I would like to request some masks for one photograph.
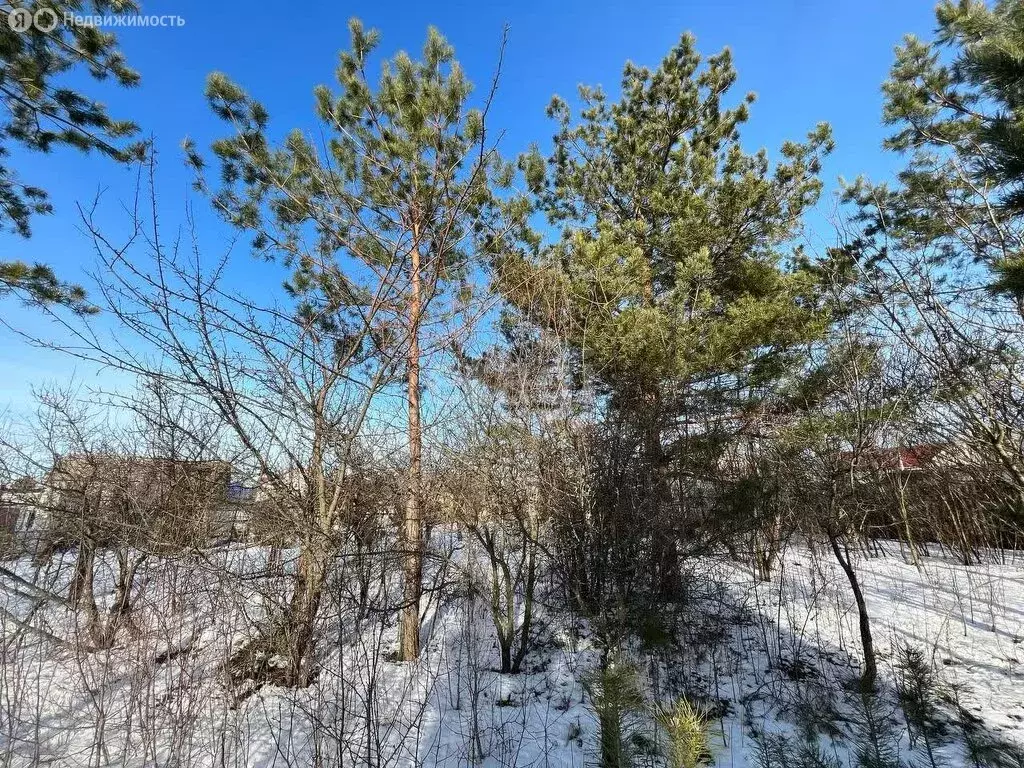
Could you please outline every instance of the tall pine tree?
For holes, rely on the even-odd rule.
[[[424,359],[449,345],[472,305],[472,270],[477,256],[500,249],[521,223],[527,206],[511,194],[495,194],[511,184],[515,167],[501,160],[485,128],[489,99],[478,109],[469,107],[471,87],[445,38],[431,27],[419,62],[402,51],[385,63],[376,83],[370,74],[371,58],[380,36],[352,20],[350,50],[342,52],[336,74],[338,91],[323,86],[316,88],[316,114],[321,132],[314,140],[296,128],[277,146],[268,136],[268,114],[264,108],[221,73],[210,76],[207,92],[213,111],[236,129],[234,135],[214,143],[224,185],[211,192],[214,205],[235,227],[252,232],[254,253],[282,261],[294,271],[288,287],[298,300],[298,311],[330,318],[329,308],[361,323],[378,356],[395,359],[405,394],[408,455],[407,493],[401,532],[404,580],[404,602],[399,651],[405,661],[419,655],[421,576],[424,553],[422,370]],[[192,145],[186,146],[193,163],[201,169],[204,161]]]
[[[822,332],[825,324],[817,309],[815,279],[802,252],[792,245],[806,211],[817,201],[822,186],[817,176],[822,156],[832,148],[829,127],[819,124],[803,143],[785,142],[774,165],[764,150],[751,154],[742,148],[739,134],[755,96],[749,94],[733,107],[722,104],[737,78],[728,49],[704,61],[687,33],[654,70],[627,63],[618,100],[612,102],[600,88],[581,87],[578,118],[563,99],[554,98],[548,112],[558,125],[552,154],[545,160],[535,151],[520,163],[550,223],[561,231],[557,240],[533,259],[507,258],[500,273],[507,297],[537,322],[557,331],[576,348],[584,374],[606,394],[610,415],[631,427],[645,460],[642,511],[652,530],[650,571],[664,591],[677,577],[675,550],[684,534],[680,505],[670,499],[701,441],[706,442],[739,406],[742,396],[788,367],[793,349]]]

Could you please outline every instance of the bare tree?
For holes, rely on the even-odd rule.
[[[223,287],[224,258],[208,266],[202,259],[194,229],[165,244],[155,212],[155,191],[150,183],[151,216],[146,220],[138,207],[132,212],[131,227],[125,241],[115,243],[94,223],[94,209],[82,212],[100,262],[100,292],[108,317],[117,321],[114,334],[92,324],[65,326],[73,340],[62,349],[136,377],[160,395],[148,418],[181,441],[190,441],[259,483],[263,501],[301,550],[289,597],[277,616],[267,616],[251,649],[235,658],[243,676],[270,677],[290,685],[303,685],[311,679],[314,628],[343,523],[358,500],[358,484],[352,481],[373,400],[394,374],[393,359],[380,354],[373,324],[374,311],[348,307],[309,288],[299,309],[260,301]],[[251,668],[258,647],[288,659],[283,669]],[[197,423],[216,424],[216,445],[194,430]],[[392,275],[382,274],[379,292],[387,292]]]
[[[467,375],[460,404],[460,423],[448,448],[448,489],[457,519],[469,531],[482,552],[486,574],[475,582],[484,585],[498,642],[501,672],[519,673],[535,633],[536,595],[550,545],[550,526],[555,507],[566,416],[571,409],[557,344],[547,335],[538,340],[524,340],[505,351],[492,350],[481,359],[464,361]],[[469,567],[475,569],[478,558],[470,558]]]

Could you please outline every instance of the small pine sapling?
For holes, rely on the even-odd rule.
[[[672,704],[657,706],[655,710],[655,720],[664,732],[667,742],[666,756],[668,768],[696,768],[707,763],[713,756],[709,736],[709,713],[682,697]]]
[[[896,688],[899,702],[908,726],[911,748],[915,748],[918,741],[922,742],[931,768],[938,768],[935,756],[935,747],[943,743],[945,736],[945,725],[941,717],[942,685],[932,666],[927,662],[923,650],[904,644],[897,650],[897,675]]]
[[[853,698],[855,706],[851,719],[853,728],[855,763],[856,768],[901,768],[897,742],[893,730],[893,713],[879,694],[862,688]]]
[[[975,768],[1024,768],[1024,754],[1020,749],[997,738],[987,731],[982,720],[967,709],[962,700],[962,694],[966,692],[963,685],[950,685],[943,695],[944,700],[954,711],[957,725],[961,731],[969,764]]]
[[[630,734],[631,718],[644,708],[644,697],[641,688],[639,674],[633,665],[612,661],[601,669],[593,672],[584,679],[583,684],[597,715],[600,731],[600,768],[628,768],[632,763],[632,755]]]

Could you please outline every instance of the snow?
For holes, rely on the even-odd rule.
[[[904,560],[893,543],[881,557],[861,558],[856,567],[865,592],[883,684],[881,700],[891,699],[898,647],[908,644],[924,651],[945,684],[957,687],[963,706],[980,718],[991,737],[1019,747],[1024,745],[1024,670],[1021,666],[1024,625],[1024,561],[1010,553],[992,553],[1011,562],[965,566],[943,557],[923,558],[918,568]],[[757,584],[745,569],[721,563],[713,569],[717,577],[731,584],[732,594],[743,595],[743,607],[755,614],[757,621],[734,632],[733,640],[748,649],[727,679],[736,700],[749,699],[744,712],[767,733],[791,733],[792,714],[812,690],[839,692],[857,674],[862,659],[855,606],[847,579],[835,562],[800,547],[786,552],[772,582]],[[748,731],[733,721],[729,748],[719,758],[718,765],[745,765],[739,753],[752,757]],[[815,686],[796,685],[779,670],[795,659],[805,659],[819,679]],[[956,742],[942,747],[942,765],[969,765]],[[809,701],[812,706],[836,706],[842,715],[858,697],[847,694],[844,701]],[[904,726],[897,724],[901,739],[895,746],[906,761],[921,755],[910,752]],[[835,744],[825,739],[826,749],[844,762],[849,759],[841,739]]]
[[[384,613],[359,620],[343,598],[351,569],[340,563],[339,585],[322,610],[319,675],[302,691],[265,686],[235,699],[222,662],[247,639],[273,593],[266,549],[236,545],[171,563],[152,558],[141,567],[135,625],[111,650],[87,652],[75,647],[79,625],[60,603],[40,605],[2,579],[0,631],[5,639],[0,677],[0,747],[8,765],[222,766],[359,765],[404,766],[580,766],[597,764],[598,724],[582,681],[601,661],[585,621],[558,605],[549,580],[545,580],[540,634],[521,675],[501,675],[487,602],[457,586],[469,560],[458,539],[449,540],[438,581],[450,585],[430,600],[422,658],[414,664],[396,663],[396,622]],[[627,648],[625,656],[641,670],[648,697],[666,701],[683,694],[711,709],[711,743],[717,766],[756,766],[771,738],[799,739],[811,729],[822,752],[849,766],[859,699],[850,685],[858,673],[860,648],[856,610],[844,575],[825,553],[794,545],[784,553],[771,582],[757,583],[748,568],[724,559],[706,558],[690,563],[690,593],[672,645]],[[992,738],[1024,748],[1024,558],[1009,553],[970,567],[942,557],[924,558],[918,568],[904,560],[895,544],[857,562],[869,606],[883,684],[879,699],[893,725],[894,743],[905,763],[921,759],[920,745],[913,751],[892,691],[898,647],[908,643],[922,649]],[[59,592],[66,588],[74,558],[70,553],[39,566],[27,558],[4,564],[25,579]],[[970,766],[958,738],[939,748],[940,765]],[[112,597],[112,558],[102,562],[96,588],[107,601]],[[659,736],[649,717],[640,713],[635,726],[656,742]],[[68,642],[66,646],[18,627],[13,617]],[[397,589],[396,576],[383,575],[381,590]],[[640,753],[637,764],[659,765],[658,758]]]

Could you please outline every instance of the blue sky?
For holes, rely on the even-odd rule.
[[[157,181],[163,227],[170,232],[182,221],[191,177],[181,161],[180,140],[189,135],[202,147],[224,132],[205,104],[202,87],[209,71],[224,70],[268,107],[275,131],[311,126],[313,86],[332,81],[337,51],[347,44],[347,19],[356,15],[382,32],[381,52],[389,56],[400,48],[418,52],[430,23],[447,35],[471,79],[483,89],[495,67],[503,25],[511,26],[500,86],[490,124],[504,131],[502,150],[511,157],[535,141],[546,149],[553,129],[543,112],[553,93],[572,98],[579,83],[601,84],[614,95],[624,61],[655,66],[684,30],[692,31],[705,55],[731,46],[739,76],[737,96],[751,89],[759,95],[742,138],[746,148],[775,150],[785,139],[798,139],[822,119],[832,123],[838,147],[823,171],[827,190],[834,191],[840,176],[886,178],[896,166],[896,159],[881,153],[880,90],[900,38],[909,32],[928,38],[934,26],[933,3],[914,0],[775,0],[697,0],[612,2],[569,0],[546,3],[474,0],[443,3],[385,1],[282,3],[143,0],[145,14],[177,14],[186,20],[183,27],[122,29],[119,36],[130,64],[142,72],[142,86],[130,91],[88,85],[116,116],[128,116],[155,138],[160,158]],[[59,150],[47,156],[15,154],[13,161],[24,180],[49,189],[56,214],[34,220],[32,240],[0,234],[0,257],[49,262],[64,278],[88,285],[95,262],[75,209],[102,192],[99,220],[115,230],[123,219],[120,204],[131,196],[135,175],[100,158]],[[31,386],[76,375],[88,386],[96,373],[55,353],[33,349],[0,327],[0,410],[22,411],[29,405]],[[195,200],[204,249],[214,256],[228,246],[230,234]],[[283,276],[274,266],[242,262],[238,278],[255,290],[279,284]],[[0,307],[6,321],[37,335],[50,332],[37,315],[7,300]],[[833,203],[827,195],[812,222],[817,242],[832,243],[826,215]]]

